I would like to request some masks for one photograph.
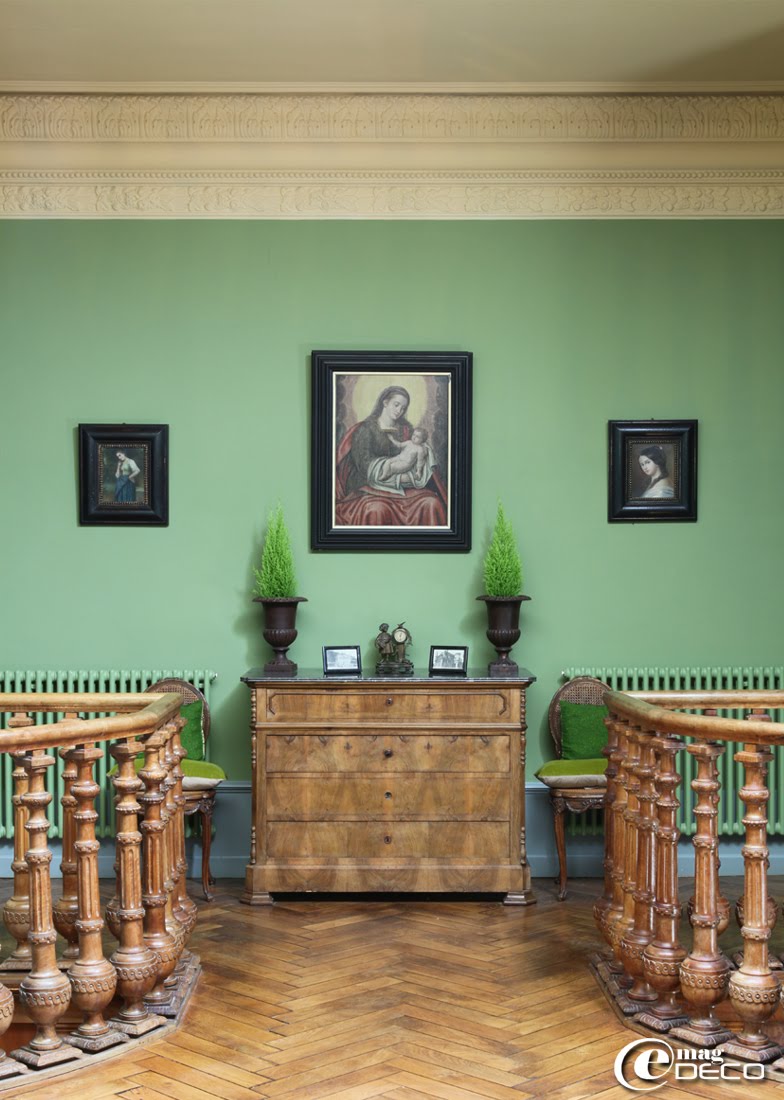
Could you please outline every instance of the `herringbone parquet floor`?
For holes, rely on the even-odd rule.
[[[450,1100],[539,1098],[620,1100],[633,1095],[616,1083],[613,1072],[614,1055],[634,1036],[619,1023],[590,975],[586,959],[597,943],[590,909],[599,883],[570,883],[570,900],[558,904],[550,882],[536,882],[539,904],[524,910],[485,900],[317,899],[282,900],[272,908],[250,908],[239,903],[240,883],[224,884],[214,904],[202,906],[192,947],[201,956],[204,973],[183,1027],[173,1037],[61,1079],[4,1094],[47,1100],[96,1100],[108,1096],[132,1100],[371,1100]],[[704,1081],[679,1088],[666,1085],[654,1095],[679,1100],[694,1096],[732,1099],[784,1097],[784,1087],[774,1083],[730,1084]]]

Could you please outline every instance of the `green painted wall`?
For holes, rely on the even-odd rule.
[[[548,751],[543,715],[561,669],[572,664],[782,663],[782,424],[784,420],[784,222],[283,223],[75,222],[0,223],[0,348],[3,387],[0,665],[11,667],[210,666],[217,670],[213,755],[235,779],[248,776],[248,694],[237,677],[266,658],[258,607],[250,601],[251,574],[267,509],[280,497],[290,520],[305,604],[294,654],[302,666],[318,664],[322,643],[362,643],[368,661],[379,621],[407,619],[422,663],[431,643],[468,642],[474,663],[493,655],[482,631],[481,554],[500,495],[519,533],[529,595],[517,657],[540,677],[530,694],[532,765]],[[474,552],[469,555],[318,555],[308,552],[308,361],[313,347],[467,349],[475,354]],[[171,427],[171,525],[167,530],[78,527],[75,425],[115,420],[168,422]],[[683,525],[607,525],[606,518],[606,420],[649,417],[698,417],[700,425],[699,523]]]

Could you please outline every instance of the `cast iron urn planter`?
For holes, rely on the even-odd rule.
[[[263,631],[263,637],[274,650],[276,656],[263,667],[266,675],[295,676],[299,666],[287,657],[287,651],[297,637],[296,622],[297,605],[301,602],[308,602],[306,597],[254,597],[254,601],[262,604],[264,608],[265,624]]]
[[[509,653],[520,637],[519,618],[521,602],[531,600],[527,595],[519,595],[510,597],[482,595],[476,598],[486,603],[488,617],[488,627],[486,635],[497,652],[498,658],[488,664],[488,673],[490,677],[504,678],[516,677],[520,671],[516,662],[510,660]]]

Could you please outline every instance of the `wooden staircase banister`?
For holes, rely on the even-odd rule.
[[[9,715],[8,728],[0,732],[0,750],[14,759],[14,892],[3,908],[3,919],[18,946],[0,966],[0,1033],[14,1026],[16,1008],[34,1025],[35,1035],[8,1055],[0,1055],[0,1079],[59,1072],[66,1063],[85,1067],[92,1055],[122,1048],[178,1016],[198,972],[198,960],[184,949],[196,918],[196,907],[187,894],[182,793],[180,696],[172,693],[111,695],[106,693],[0,694],[0,712]],[[100,905],[95,800],[101,789],[94,773],[107,748],[120,766],[114,776],[117,891],[105,914],[110,928],[119,940],[119,948],[108,958],[101,943],[105,918]],[[63,773],[63,884],[60,898],[53,901],[47,808],[53,798],[45,780],[59,750],[66,763]],[[35,714],[66,715],[53,723],[34,725]],[[144,753],[145,763],[137,775],[134,764],[138,752]],[[58,932],[66,939],[66,950],[58,952]],[[102,717],[77,717],[98,712]]]
[[[597,927],[613,953],[595,962],[597,976],[636,1030],[670,1034],[672,1038],[701,1049],[720,1047],[730,1056],[758,1063],[776,1062],[776,1069],[784,1069],[784,1050],[765,1028],[780,1003],[780,982],[771,968],[768,944],[772,925],[767,888],[768,845],[767,838],[768,769],[774,745],[784,745],[784,724],[773,722],[767,711],[784,709],[784,691],[605,693],[611,744],[606,754],[617,771],[607,793],[606,810],[612,821],[605,838],[605,889],[594,910]],[[744,805],[744,893],[736,909],[745,946],[734,965],[721,948],[721,937],[728,925],[729,905],[721,891],[718,820],[722,797],[718,760],[728,751],[745,776],[737,795]],[[695,891],[688,907],[694,942],[688,955],[681,943],[679,930],[677,792],[676,755],[684,749],[695,761],[692,845],[695,858]],[[742,717],[722,717],[718,711],[748,712]],[[729,1006],[736,1016],[734,1028],[726,1013]]]

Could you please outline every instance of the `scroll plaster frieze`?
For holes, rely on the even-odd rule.
[[[784,96],[773,94],[715,95],[588,95],[268,94],[194,95],[172,94],[0,94],[0,142],[199,142],[203,143],[400,142],[438,143],[447,142],[774,142],[784,140]]]
[[[32,173],[5,171],[0,172],[0,216],[15,218],[133,218],[416,219],[619,218],[784,217],[784,171],[693,172],[453,173],[387,173],[382,176],[365,172],[299,173],[176,173],[156,172],[100,173],[60,172]]]

